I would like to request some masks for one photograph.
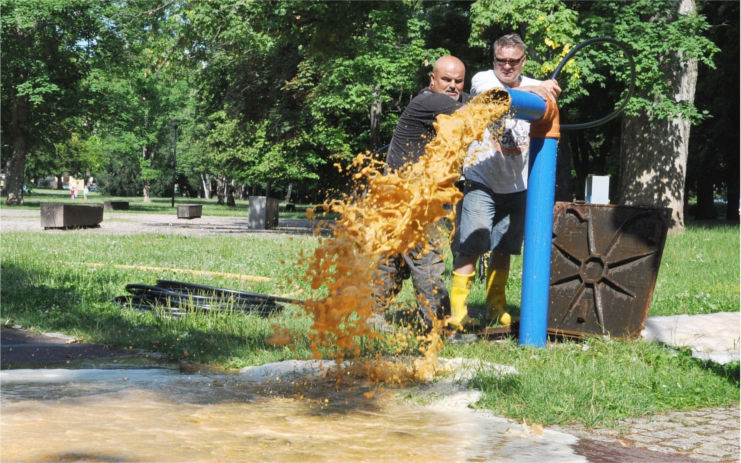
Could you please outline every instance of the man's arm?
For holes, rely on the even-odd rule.
[[[518,87],[517,90],[520,90],[536,94],[546,100],[556,100],[562,91],[557,81],[553,79],[542,81],[539,85],[531,85]]]

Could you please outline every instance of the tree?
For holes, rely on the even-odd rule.
[[[253,133],[252,146],[244,147],[241,167],[237,176],[248,184],[284,184],[294,182],[321,182],[335,186],[341,181],[332,165],[347,163],[359,152],[377,148],[390,140],[398,115],[418,89],[418,82],[410,78],[447,50],[425,48],[424,32],[427,27],[416,2],[258,2],[243,4],[225,2],[195,2],[188,16],[194,59],[203,64],[198,76],[200,103],[196,114],[202,127],[208,127],[209,116],[223,110],[225,119],[234,119],[239,128]],[[234,147],[247,140],[222,140]]]
[[[615,23],[614,33],[621,39],[636,38],[634,45],[638,51],[637,59],[639,68],[638,91],[634,102],[623,119],[619,182],[621,203],[672,208],[671,231],[681,233],[684,229],[685,184],[690,130],[692,122],[698,122],[702,116],[694,105],[698,59],[712,66],[711,57],[718,49],[703,35],[708,26],[703,17],[697,15],[693,0],[683,0],[679,2],[659,2],[649,1],[624,4],[618,13],[626,20]]]
[[[64,121],[73,119],[81,113],[77,102],[80,96],[80,83],[89,70],[89,53],[102,26],[98,3],[79,0],[7,0],[0,5],[0,23],[3,33],[2,61],[3,65],[2,94],[2,133],[11,143],[2,145],[3,158],[7,160],[6,173],[7,205],[22,205],[26,165],[29,153],[55,152],[55,145],[69,140],[70,132],[65,129]]]
[[[171,66],[178,27],[182,24],[177,14],[177,5],[163,4],[157,0],[130,2],[97,2],[86,0],[9,0],[0,6],[3,35],[2,130],[12,143],[2,145],[3,156],[7,161],[7,204],[21,204],[27,164],[31,174],[36,175],[62,169],[83,175],[105,165],[107,157],[115,156],[115,164],[122,157],[139,152],[139,174],[148,182],[159,176],[171,156],[156,156],[169,141],[169,125],[174,113],[183,103],[187,81],[181,81]]]
[[[619,203],[673,207],[673,228],[678,231],[684,227],[683,204],[689,127],[703,118],[693,103],[697,59],[712,66],[711,58],[716,48],[703,34],[708,29],[705,19],[695,13],[691,2],[640,0],[632,2],[575,2],[514,0],[510,2],[499,0],[479,0],[472,7],[472,44],[490,43],[490,31],[518,30],[532,49],[528,54],[534,62],[525,71],[537,77],[545,77],[561,57],[547,49],[566,51],[584,39],[602,36],[612,37],[630,45],[634,50],[637,69],[636,93],[628,105],[622,120],[620,170],[617,177]],[[566,90],[559,103],[567,108],[565,112],[568,120],[570,102],[580,107],[573,114],[582,115],[589,114],[584,105],[594,104],[595,95],[588,95],[586,88],[590,85],[604,89],[610,97],[607,101],[620,101],[626,85],[621,85],[618,93],[611,88],[616,81],[593,71],[607,63],[613,63],[613,73],[618,82],[627,82],[628,69],[621,52],[612,46],[577,54],[572,65],[567,65],[559,81]],[[581,29],[569,27],[571,23],[579,24]],[[604,95],[599,95],[598,103],[605,100]],[[588,150],[588,145],[581,143],[582,149]]]
[[[716,219],[715,199],[725,198],[725,219],[738,222],[739,216],[739,111],[738,107],[739,97],[739,50],[739,2],[704,2],[701,12],[706,15],[711,26],[708,36],[720,49],[714,60],[715,68],[700,64],[696,100],[698,108],[710,116],[691,130],[687,175],[688,195],[696,196],[696,206],[692,214],[699,219]]]
[[[173,122],[187,106],[192,93],[189,87],[189,69],[182,66],[184,50],[180,44],[183,22],[180,3],[163,3],[158,0],[147,0],[113,5],[106,11],[108,28],[99,39],[94,62],[96,67],[84,82],[88,97],[87,106],[93,134],[98,134],[110,149],[106,154],[105,170],[109,172],[125,164],[128,172],[136,173],[137,181],[128,184],[140,186],[145,201],[149,201],[153,182],[168,184],[171,192],[175,161],[173,157]],[[117,189],[129,189],[118,184],[120,179],[109,177]]]

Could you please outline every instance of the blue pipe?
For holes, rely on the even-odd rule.
[[[528,187],[526,201],[521,313],[519,333],[519,345],[545,347],[547,338],[547,326],[550,280],[551,249],[555,187],[557,146],[558,140],[554,138],[530,138]],[[516,118],[532,121],[540,120],[546,111],[546,102],[539,96],[531,93],[508,89],[511,98],[510,113]]]
[[[533,93],[526,92],[512,89],[506,89],[510,95],[511,100],[510,107],[510,113],[514,118],[521,119],[528,121],[535,121],[541,119],[546,109],[546,102],[539,96]]]
[[[530,169],[526,202],[521,311],[519,334],[519,345],[546,346],[551,264],[551,255],[556,169],[557,147],[558,140],[554,138],[531,138],[529,156]]]

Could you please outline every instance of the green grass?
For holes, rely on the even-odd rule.
[[[591,338],[580,342],[568,341],[555,344],[545,349],[517,346],[514,341],[493,344],[482,342],[460,347],[446,349],[445,354],[475,358],[494,363],[514,366],[518,374],[499,376],[482,371],[474,379],[474,387],[483,391],[480,407],[492,410],[495,414],[547,425],[580,423],[588,427],[615,426],[621,419],[677,409],[690,409],[739,403],[738,363],[720,366],[693,359],[689,352],[678,352],[653,343],[611,340],[606,338]]]
[[[3,233],[2,238],[2,316],[5,324],[18,323],[28,328],[44,331],[64,331],[85,339],[116,347],[149,349],[165,353],[170,359],[187,359],[236,367],[290,358],[297,354],[286,349],[269,346],[264,339],[272,333],[272,323],[277,323],[298,331],[306,331],[310,321],[295,307],[289,307],[274,320],[253,315],[216,313],[179,319],[170,319],[120,308],[109,301],[115,296],[126,295],[125,286],[130,283],[153,285],[157,279],[176,280],[246,291],[297,298],[304,298],[300,269],[296,267],[299,253],[315,246],[315,238],[273,237],[269,238],[205,237],[196,238],[168,235],[145,235],[125,236],[72,234],[48,235],[41,233]],[[218,273],[266,278],[270,281],[250,281]],[[308,355],[306,348],[299,346],[297,353]],[[169,268],[173,270],[150,270],[145,267]],[[138,266],[133,269],[120,266]]]
[[[285,310],[269,317],[236,313],[214,313],[172,318],[128,310],[109,301],[123,294],[128,283],[155,284],[157,279],[169,279],[302,299],[312,294],[304,280],[305,266],[301,264],[300,253],[310,253],[317,244],[316,238],[275,235],[250,237],[229,235],[193,237],[154,234],[130,236],[99,235],[76,231],[62,234],[5,232],[0,235],[2,324],[18,324],[30,330],[67,332],[81,339],[117,347],[160,352],[172,360],[194,361],[229,368],[310,356],[307,334],[311,321],[298,306],[286,305]],[[499,342],[481,341],[467,345],[445,344],[444,356],[463,356],[515,367],[520,374],[497,378],[483,371],[475,378],[475,386],[485,393],[479,405],[514,419],[547,424],[583,423],[588,426],[608,426],[620,419],[669,410],[739,403],[739,362],[722,367],[691,358],[688,353],[645,342],[594,338],[585,340],[557,342],[544,349],[521,347],[512,341]],[[689,226],[684,235],[668,237],[650,315],[691,314],[739,310],[738,226]],[[513,313],[519,303],[521,259],[515,259],[507,292]],[[266,341],[276,324],[296,334],[293,347],[272,346]],[[378,351],[391,352],[393,347],[382,343],[365,343],[363,354],[370,357]],[[401,305],[413,305],[413,291],[408,283],[398,300]],[[471,304],[483,304],[483,283],[475,282]],[[266,282],[235,278],[234,274],[270,278]],[[198,271],[219,272],[233,275],[203,274]],[[170,270],[151,270],[144,267],[158,267]]]
[[[650,315],[702,314],[724,311],[739,311],[739,225],[717,224],[690,224],[683,235],[668,237],[664,252],[651,307]]]

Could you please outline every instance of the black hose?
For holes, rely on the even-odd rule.
[[[592,44],[597,43],[606,42],[614,44],[626,52],[631,68],[631,76],[627,92],[621,104],[611,113],[601,118],[588,122],[572,124],[560,124],[560,130],[575,130],[595,127],[603,124],[617,117],[624,109],[634,92],[635,88],[636,69],[632,49],[626,44],[615,39],[606,37],[597,37],[583,41],[575,46],[561,61],[551,75],[551,79],[557,79],[557,78],[565,64],[581,49]]]
[[[233,290],[197,284],[166,280],[158,280],[156,286],[140,284],[127,284],[126,289],[131,295],[115,297],[112,301],[120,306],[140,311],[162,312],[177,317],[193,312],[224,311],[240,311],[268,315],[283,309],[279,302],[295,304],[304,304],[301,300]]]
[[[281,302],[302,305],[304,301],[297,299],[288,298],[241,291],[210,286],[183,282],[159,279],[156,286],[163,288],[172,289],[177,288],[185,290],[195,290],[201,292],[218,295],[224,297],[233,296],[245,300],[260,300],[270,302]]]
[[[253,304],[235,303],[224,301],[213,300],[209,303],[186,298],[156,296],[151,294],[145,295],[133,295],[118,296],[111,301],[122,307],[142,311],[148,311],[156,313],[166,313],[173,316],[181,316],[194,313],[219,312],[236,312],[253,313],[263,316],[267,316],[282,310],[282,306],[278,304],[267,304],[263,302]]]
[[[372,152],[369,156],[373,156],[382,152],[383,152],[387,151],[390,145],[390,143],[379,148]]]

